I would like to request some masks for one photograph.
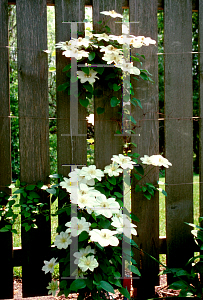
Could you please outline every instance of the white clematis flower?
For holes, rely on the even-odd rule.
[[[146,155],[143,156],[145,157],[141,157],[140,160],[141,160],[143,164],[151,165],[152,163],[151,164],[151,160],[150,156]]]
[[[48,272],[53,273],[54,271],[54,266],[58,264],[56,261],[57,259],[55,258],[53,258],[49,261],[44,261],[44,265],[45,264],[42,268],[42,269],[45,273],[46,275]]]
[[[105,195],[101,194],[102,195],[96,196],[96,204],[94,209],[95,215],[99,215],[101,214],[105,216],[107,218],[111,218],[113,214],[113,213],[117,213],[119,211],[120,207],[119,203],[114,199],[116,198],[109,198],[107,199]]]
[[[84,272],[88,270],[88,269],[93,272],[95,268],[97,268],[99,265],[97,261],[93,255],[91,256],[86,257],[84,256],[79,259],[79,263],[78,264],[79,268],[81,268],[82,272]]]
[[[109,35],[105,34],[107,33],[104,33],[100,34],[94,34],[92,35],[96,37],[98,41],[104,40],[105,41],[109,41],[110,39]]]
[[[71,184],[75,182],[83,183],[93,186],[95,183],[94,179],[92,178],[89,180],[87,180],[87,178],[85,176],[81,175],[81,169],[75,169],[75,170],[69,173],[69,177],[70,177]]]
[[[78,251],[80,252],[76,252],[72,255],[77,258],[75,259],[74,263],[77,264],[79,263],[79,259],[82,257],[86,256],[91,253],[94,254],[95,254],[95,250],[93,248],[92,250],[90,246],[85,247],[87,248],[83,248]]]
[[[89,228],[91,224],[91,223],[85,221],[87,220],[83,217],[80,219],[79,219],[76,217],[72,217],[70,222],[68,222],[64,225],[68,227],[69,227],[66,231],[67,233],[71,233],[72,236],[77,236],[82,232],[84,231],[89,232]]]
[[[113,10],[111,11],[107,11],[99,12],[102,14],[111,16],[113,18],[120,17],[118,18],[123,18],[123,16],[121,14],[117,13]]]
[[[88,194],[82,195],[74,195],[73,197],[72,193],[70,198],[72,203],[77,204],[79,208],[83,209],[84,208],[93,208],[95,205],[95,198],[94,196],[86,195]]]
[[[51,281],[48,286],[47,289],[49,289],[48,294],[53,294],[51,295],[55,296],[58,289],[58,282],[56,281]]]
[[[97,72],[91,69],[89,70],[89,74],[87,74],[82,71],[77,71],[78,78],[81,80],[81,83],[85,83],[87,81],[91,84],[95,82],[96,79],[99,79],[97,75],[96,77]]]
[[[128,169],[126,168],[133,169],[133,165],[136,164],[136,163],[132,161],[130,157],[122,155],[123,154],[118,154],[120,155],[113,155],[113,158],[111,158],[112,161],[117,163],[124,169]]]
[[[122,54],[122,50],[120,49],[115,48],[113,45],[110,45],[106,46],[100,46],[100,52],[111,53],[113,53]]]
[[[122,64],[117,64],[116,67],[120,68],[125,72],[127,72],[131,74],[138,75],[140,74],[140,70],[137,67],[133,66],[133,62],[131,62],[127,63],[124,59],[122,62]]]
[[[163,166],[167,168],[172,165],[167,159],[160,155],[154,155],[150,156],[144,155],[145,156],[139,159],[143,162],[141,163],[151,165],[158,166]]]
[[[119,242],[118,238],[113,235],[118,233],[117,231],[113,231],[106,229],[100,229],[102,230],[97,229],[93,229],[89,234],[90,236],[90,240],[94,242],[98,242],[102,247],[105,247],[109,245],[114,246],[118,246]]]
[[[88,181],[93,179],[97,179],[97,180],[101,181],[101,178],[104,177],[104,172],[102,170],[98,169],[97,170],[95,165],[91,165],[88,167],[83,167],[81,170],[81,171],[80,175],[86,177],[84,178]]]
[[[89,52],[87,52],[83,50],[79,50],[75,47],[73,47],[61,53],[65,56],[68,57],[72,57],[77,59],[78,60],[82,59],[83,57],[87,57],[89,56]]]
[[[115,217],[117,216],[112,217],[112,221],[114,221],[110,224],[115,227],[118,233],[123,233],[130,238],[131,236],[131,234],[136,235],[137,235],[137,231],[133,228],[137,227],[137,226],[131,223],[127,216],[123,214],[123,216],[121,217]]]
[[[64,188],[68,191],[67,192],[71,193],[71,191],[73,191],[76,187],[77,189],[77,182],[70,182],[72,181],[68,178],[64,177],[64,179],[63,177],[64,181],[61,181],[59,185],[63,188]]]
[[[122,64],[123,57],[124,56],[116,52],[106,52],[102,58],[104,60],[108,63],[107,64],[115,63],[116,64]]]
[[[173,165],[167,160],[167,159],[160,155],[153,155],[150,157],[151,163],[152,165],[157,166],[164,166],[166,168],[170,168],[168,167]]]
[[[55,244],[58,249],[67,249],[67,248],[71,243],[72,241],[70,235],[66,232],[60,232],[60,234],[56,236],[54,244]]]
[[[122,170],[117,163],[112,163],[112,164],[105,167],[104,172],[105,174],[109,174],[107,175],[111,177],[114,176],[119,176],[119,174],[123,172],[123,168]]]

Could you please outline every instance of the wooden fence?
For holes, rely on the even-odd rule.
[[[0,0],[0,147],[0,191],[12,192],[5,187],[11,183],[11,143],[9,89],[8,23],[8,4],[16,4],[17,25],[19,103],[19,125],[21,180],[31,184],[41,180],[48,184],[49,168],[49,119],[47,54],[41,50],[47,49],[47,5],[55,5],[56,32],[56,42],[68,40],[70,36],[70,22],[83,22],[85,13],[85,4],[93,6],[93,27],[97,29],[97,22],[103,17],[98,12],[113,9],[122,14],[122,7],[129,7],[130,22],[139,22],[131,24],[130,34],[149,36],[157,41],[157,9],[164,9],[164,47],[165,69],[165,155],[173,165],[170,169],[166,170],[167,193],[166,206],[166,239],[159,239],[159,205],[158,192],[149,202],[140,194],[132,192],[132,211],[141,219],[138,230],[139,235],[135,240],[140,247],[158,259],[160,253],[167,253],[167,263],[169,267],[181,267],[192,256],[193,248],[190,230],[183,222],[193,222],[193,126],[192,73],[192,10],[199,10],[199,31],[200,109],[200,214],[203,214],[203,198],[202,183],[203,165],[201,159],[203,152],[202,135],[203,75],[203,0],[196,1],[188,0],[166,0],[162,1],[150,0],[132,0],[126,1],[110,0],[18,0],[14,1]],[[0,299],[13,298],[13,266],[22,266],[23,278],[23,297],[42,295],[48,294],[46,288],[51,278],[41,271],[44,259],[48,259],[50,255],[50,224],[41,219],[39,229],[22,233],[22,249],[12,250],[12,236],[8,233],[0,233],[0,253],[1,261],[0,284]],[[158,154],[159,144],[158,64],[157,47],[142,47],[140,51],[146,58],[143,65],[153,75],[154,85],[147,82],[132,83],[137,98],[142,102],[143,110],[138,111],[133,106],[131,112],[138,125],[135,132],[141,136],[132,136],[131,141],[139,145],[136,151],[142,155]],[[61,136],[70,133],[70,112],[69,97],[66,92],[57,92],[57,130],[58,172],[66,177],[70,169],[62,164],[86,164],[86,126],[86,110],[80,106],[78,112],[79,117],[78,136]],[[110,121],[114,113],[111,107],[106,107],[106,115],[95,116],[95,160],[97,167],[101,168],[110,163],[111,156],[122,152],[122,145],[118,136],[114,136],[115,124]],[[135,251],[135,258],[141,270],[142,279],[133,282],[138,288],[139,296],[143,298],[151,297],[158,282],[159,266],[148,258]],[[66,78],[62,70],[66,64],[66,58],[57,50],[56,57],[56,86],[64,83]],[[147,178],[154,184],[158,179],[158,169]],[[95,97],[95,110],[99,105],[101,98]],[[115,27],[114,34],[121,34],[121,27]]]

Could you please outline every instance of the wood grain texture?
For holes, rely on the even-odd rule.
[[[198,11],[198,0],[192,0],[192,7],[193,11]],[[156,1],[158,2],[158,10],[163,10],[164,8],[164,0],[160,0]],[[129,6],[129,0],[123,0],[122,3],[122,7],[124,8],[128,8]],[[55,4],[55,0],[47,0],[47,5],[52,6],[56,5]],[[92,5],[92,0],[85,0],[85,4],[88,5]],[[9,6],[10,4],[14,4],[14,5],[16,4],[16,0],[12,0],[14,1],[8,1]]]
[[[8,47],[8,4],[7,0],[2,0],[0,3],[0,63],[1,67],[0,76],[0,102],[1,106],[0,113],[0,190],[10,195],[11,189],[5,187],[11,184],[11,145],[10,114],[9,82],[9,55],[7,45]],[[0,255],[2,259],[1,263],[1,267],[4,271],[0,273],[0,299],[4,299],[13,298],[13,277],[12,254],[12,234],[9,232],[2,232],[0,235]],[[0,221],[0,227],[6,225],[1,222]],[[0,203],[5,205],[7,203]]]
[[[132,79],[132,86],[135,93],[135,97],[141,101],[143,109],[132,106],[131,113],[137,123],[134,130],[136,134],[141,136],[132,136],[131,140],[139,146],[131,150],[140,154],[140,156],[158,154],[159,150],[158,117],[158,74],[157,45],[150,45],[150,46],[132,50],[132,56],[136,53],[145,54],[145,59],[141,68],[146,69],[152,74],[153,84],[147,81],[140,80],[138,81]],[[135,186],[138,182],[134,182],[131,190],[132,212],[141,220],[137,225],[138,237],[135,237],[135,241],[140,248],[158,259],[159,257],[159,201],[157,191],[150,201],[145,198],[142,193],[135,192]],[[147,0],[149,1],[136,0],[129,1],[130,22],[139,22],[130,24],[130,34],[141,36],[148,36],[157,41],[157,1]],[[154,286],[158,284],[158,279],[157,275],[159,271],[159,265],[146,256],[141,254],[135,249],[134,254],[142,275],[141,279],[133,281],[133,285],[138,288],[138,296],[146,299],[154,296]],[[144,179],[139,182],[139,186],[149,181],[156,186],[158,178],[158,168],[154,168]],[[141,66],[135,62],[134,65]],[[148,172],[150,167],[145,171]]]
[[[121,118],[118,114],[119,109],[116,107],[114,108],[110,107],[110,98],[115,95],[117,97],[121,99],[122,95],[120,91],[115,93],[111,94],[112,92],[108,87],[108,83],[107,81],[99,83],[95,83],[95,89],[98,88],[102,90],[103,94],[99,97],[94,96],[95,124],[94,138],[95,140],[95,163],[98,168],[104,168],[104,166],[108,165],[112,162],[111,159],[113,154],[117,154],[122,153],[123,142],[121,137],[115,135],[116,131],[120,129],[118,123],[119,121],[121,124]],[[122,13],[122,5],[121,1],[93,0],[93,29],[97,32],[99,32],[100,28],[97,22],[107,20],[107,16],[100,14],[101,11],[105,11],[114,10],[119,13]],[[113,34],[121,35],[122,29],[121,24],[115,24],[115,22],[119,22],[121,20],[119,18],[113,19],[107,24],[111,29]],[[98,106],[99,107],[105,108],[105,113],[98,115],[97,110]],[[111,68],[108,68],[110,73]]]
[[[199,125],[200,123],[199,132],[199,137],[200,157],[199,164],[200,162],[199,168],[200,172],[199,170],[200,180],[199,178],[200,184],[200,216],[203,216],[203,183],[202,185],[203,177],[203,53],[201,53],[203,50],[203,1],[201,0],[199,2],[199,53],[199,102],[199,114],[200,118]]]
[[[17,27],[18,49],[18,70],[19,92],[19,130],[20,152],[20,161],[21,171],[20,175],[21,181],[28,183],[35,183],[40,180],[45,183],[49,183],[49,126],[48,79],[48,67],[47,54],[43,52],[47,47],[47,11],[46,0],[33,0],[28,2],[25,0],[16,1]],[[22,227],[22,238],[23,260],[22,272],[23,276],[22,280],[23,286],[23,297],[29,297],[39,295],[47,295],[47,285],[50,280],[50,276],[45,275],[41,270],[47,257],[47,253],[51,241],[50,226],[50,222],[46,222],[45,217],[41,216],[37,220],[38,229],[32,229],[26,233]],[[42,191],[40,201],[49,203],[49,199]]]
[[[86,136],[65,136],[61,136],[61,134],[70,134],[70,113],[70,97],[67,91],[57,92],[57,114],[58,120],[57,124],[58,128],[57,137],[58,169],[58,173],[67,176],[70,171],[70,167],[63,167],[62,164],[75,164],[77,165],[86,164],[87,158]],[[55,0],[56,24],[56,43],[62,41],[69,41],[71,36],[70,28],[71,24],[61,22],[82,22],[85,18],[85,9],[84,0],[77,1],[63,0]],[[62,51],[57,48],[56,55],[56,85],[57,87],[67,81],[66,73],[62,72],[63,68],[70,62],[69,58],[62,55]],[[86,109],[79,104],[78,107],[78,134],[87,134]],[[78,31],[84,32],[84,24],[78,24]]]
[[[166,198],[166,226],[167,248],[167,263],[168,267],[183,267],[193,253],[191,248],[193,240],[190,227],[183,222],[193,222],[193,185],[188,183],[193,182],[193,122],[191,118],[193,116],[192,81],[192,43],[192,4],[190,0],[185,1],[179,0],[175,1],[165,0],[165,4],[164,8],[165,14],[165,24],[164,41],[165,53],[170,53],[165,55],[165,154],[167,159],[171,162],[173,166],[166,170],[166,191],[168,195]]]

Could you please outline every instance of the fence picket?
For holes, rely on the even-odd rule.
[[[108,82],[103,82],[98,84],[95,84],[95,88],[100,88],[104,91],[105,89],[105,96],[104,94],[100,97],[94,96],[94,103],[95,129],[94,133],[95,145],[95,163],[98,168],[103,168],[111,163],[111,158],[113,154],[117,154],[122,153],[123,143],[121,136],[115,136],[116,131],[121,129],[118,124],[121,123],[121,118],[118,114],[118,108],[116,107],[112,108],[110,105],[110,97],[115,96],[121,99],[122,97],[121,92],[117,92],[110,96],[111,92],[107,87]],[[99,13],[102,11],[108,11],[114,9],[117,13],[122,13],[122,5],[121,1],[93,0],[93,28],[97,33],[99,29],[98,22],[101,20],[107,18],[103,15]],[[114,18],[108,26],[112,29],[112,34],[120,35],[122,33],[121,28],[121,24],[115,24],[115,19]],[[98,115],[97,110],[98,106],[99,107],[105,108],[105,113]],[[120,20],[118,18],[118,23]]]
[[[193,114],[192,83],[192,21],[192,2],[178,0],[174,2],[166,0],[164,8],[164,27],[165,67],[165,154],[168,160],[172,163],[172,167],[166,170],[166,183],[167,181],[166,191],[168,195],[166,199],[166,225],[167,247],[167,263],[168,267],[183,267],[193,253],[192,249],[193,241],[190,227],[183,222],[193,222],[193,185],[191,184],[193,181],[193,122],[192,118]]]
[[[141,68],[146,69],[151,73],[155,84],[141,80],[137,81],[132,79],[132,83],[135,93],[134,97],[140,100],[143,108],[135,107],[132,104],[132,115],[138,124],[135,127],[135,134],[140,134],[140,136],[132,136],[132,142],[136,143],[139,147],[133,148],[133,152],[138,152],[142,158],[145,154],[149,155],[158,154],[159,149],[158,121],[158,73],[157,50],[156,46],[150,46],[139,49],[134,49],[132,55],[135,53],[145,54],[145,59]],[[138,193],[134,191],[135,186],[133,186],[131,191],[132,211],[140,220],[138,224],[138,236],[135,240],[139,247],[156,258],[159,259],[159,221],[157,217],[159,213],[159,202],[157,191],[150,201],[145,198],[142,193]],[[129,1],[130,22],[139,22],[137,23],[130,23],[130,34],[141,36],[149,36],[157,41],[157,1]],[[142,275],[141,279],[134,279],[133,285],[138,288],[138,294],[142,299],[154,296],[154,286],[158,284],[158,278],[159,266],[147,256],[135,250],[134,254]],[[142,185],[143,183],[150,182],[156,186],[158,178],[158,167],[150,173],[138,184]]]
[[[49,127],[48,80],[48,65],[47,54],[42,51],[47,49],[47,11],[46,0],[24,1],[16,1],[17,32],[18,44],[18,63],[19,97],[19,129],[20,151],[21,174],[20,179],[27,183],[35,183],[40,180],[45,184],[49,182]],[[43,261],[49,257],[49,249],[51,241],[50,222],[46,222],[45,216],[40,216],[38,220],[38,229],[31,229],[27,233],[22,226],[22,240],[23,262],[22,269],[23,297],[27,297],[47,294],[47,286],[50,279],[50,274],[44,275],[42,268],[44,264]],[[45,194],[41,193],[41,202],[50,202]]]
[[[7,0],[0,1],[0,62],[1,66],[0,79],[0,99],[1,103],[0,116],[0,180],[0,191],[7,193],[8,195],[11,194],[11,189],[4,187],[11,184],[11,140],[10,117],[9,119],[10,111],[9,86],[9,55],[7,45],[8,47],[8,4]],[[2,258],[1,263],[2,272],[0,274],[0,299],[13,298],[13,277],[12,246],[12,236],[11,232],[2,232],[0,235],[1,246],[0,247],[0,257]],[[0,221],[0,226],[4,224]],[[7,203],[3,203],[4,205]]]
[[[203,114],[203,54],[201,53],[203,48],[203,40],[202,36],[203,32],[203,21],[202,17],[203,13],[203,1],[199,1],[199,53],[199,81],[200,79],[199,86],[200,91],[199,97],[200,95],[199,102],[199,114],[200,116],[199,127],[200,141],[199,139],[200,151],[200,161],[199,159],[200,165],[199,164],[200,175],[199,179],[200,185],[200,216],[203,216],[203,169],[203,165],[202,161],[203,157],[203,120],[202,122]]]

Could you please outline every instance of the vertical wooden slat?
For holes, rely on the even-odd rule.
[[[57,148],[58,162],[58,172],[64,176],[67,176],[70,171],[70,167],[62,165],[66,164],[69,165],[85,165],[87,162],[87,144],[86,139],[87,132],[86,109],[80,105],[76,94],[74,99],[69,96],[67,91],[59,92],[58,90],[57,95]],[[73,36],[77,34],[71,31],[71,23],[66,22],[82,22],[85,18],[85,0],[74,1],[64,0],[55,0],[56,43],[63,41],[69,41],[72,35]],[[62,55],[62,51],[56,48],[56,88],[70,79],[62,72],[63,68],[70,62],[70,59]],[[59,224],[63,224],[71,220],[65,215],[60,215]],[[77,124],[73,125],[70,122],[70,118],[74,119],[75,112],[79,115],[75,118],[78,119],[78,132],[76,132]],[[77,31],[84,33],[84,24],[77,23]],[[63,276],[63,266],[60,265],[60,276]],[[73,64],[72,67],[77,69],[76,62],[72,59]],[[70,201],[67,196],[63,201]],[[68,284],[69,286],[73,280],[69,279]],[[65,136],[70,134],[73,132],[73,136]],[[62,201],[60,201],[59,205],[62,205]],[[72,108],[76,110],[73,113]],[[76,100],[78,104],[74,103]]]
[[[142,158],[145,154],[148,155],[159,154],[158,115],[158,71],[157,48],[154,44],[150,46],[132,50],[132,55],[135,53],[145,54],[145,59],[141,68],[146,69],[151,73],[154,84],[141,79],[138,81],[132,79],[132,86],[134,89],[135,97],[141,101],[143,109],[132,106],[132,115],[137,123],[135,130],[135,134],[141,136],[132,136],[132,141],[139,146],[131,151],[139,153]],[[137,224],[138,236],[135,240],[139,247],[157,259],[159,258],[159,208],[158,195],[157,191],[150,201],[146,199],[142,193],[138,193],[134,191],[135,186],[133,186],[131,191],[132,211],[141,220]],[[136,1],[132,0],[129,3],[130,22],[139,22],[137,23],[130,23],[130,34],[137,36],[148,36],[157,41],[157,0]],[[154,294],[154,286],[158,284],[158,278],[159,266],[149,257],[135,250],[134,254],[142,275],[141,279],[137,279],[133,280],[133,285],[138,288],[138,297],[143,298],[152,297]],[[136,184],[142,185],[147,182],[151,182],[156,186],[158,178],[158,168],[154,168],[143,180]],[[147,173],[150,168],[148,166]]]
[[[200,139],[199,137],[200,154],[200,158],[199,163],[200,163],[199,167],[200,173],[199,172],[200,192],[200,216],[203,216],[203,166],[203,119],[203,70],[203,22],[203,1],[201,0],[199,2],[199,110],[200,122],[199,133]]]
[[[1,67],[0,76],[0,102],[1,106],[0,113],[0,191],[10,194],[11,190],[5,187],[11,183],[11,141],[10,118],[9,119],[10,111],[9,84],[9,52],[7,47],[9,43],[8,38],[8,0],[1,0],[0,3],[0,63]],[[13,277],[12,254],[12,235],[9,231],[4,233],[0,233],[0,257],[3,258],[1,262],[1,266],[3,271],[0,275],[0,299],[13,298]],[[4,225],[0,222],[0,227]]]
[[[79,165],[86,164],[87,158],[86,136],[62,136],[62,134],[70,134],[70,97],[67,91],[61,91],[57,93],[57,144],[58,166],[58,173],[67,176],[70,171],[70,167],[63,167],[62,164],[74,164]],[[85,1],[83,0],[76,1],[62,0],[55,0],[56,43],[62,41],[66,41],[70,40],[71,34],[70,30],[71,24],[62,22],[82,22],[85,18]],[[56,54],[56,84],[57,88],[61,84],[65,83],[68,79],[65,73],[62,72],[63,68],[70,62],[69,58],[63,56],[61,50],[57,49]],[[78,134],[86,134],[87,132],[86,109],[79,104],[78,109]],[[84,31],[84,24],[78,24],[78,31]]]
[[[22,0],[16,2],[17,23],[18,53],[18,69],[19,91],[19,131],[20,147],[21,181],[28,183],[35,183],[41,179],[45,184],[49,182],[49,127],[48,80],[48,67],[47,54],[43,52],[47,47],[47,13],[46,0],[34,0],[30,1]],[[51,241],[50,222],[46,222],[45,217],[41,216],[38,221],[38,229],[32,229],[26,233],[22,227],[22,240],[23,262],[22,271],[23,293],[23,297],[27,297],[47,294],[47,286],[50,279],[50,274],[45,275],[41,269],[44,265],[43,261],[48,258],[48,252]],[[40,201],[44,202],[49,200],[42,192]]]
[[[113,95],[110,97],[107,95],[111,95],[111,91],[108,89],[107,82],[100,82],[95,84],[95,88],[99,88],[103,90],[103,95],[100,97],[94,97],[94,105],[95,127],[94,131],[95,147],[95,163],[98,168],[103,168],[107,165],[111,163],[111,158],[113,154],[117,154],[122,153],[123,149],[123,144],[122,137],[118,136],[115,136],[116,131],[120,129],[117,122],[121,122],[121,118],[118,112],[118,108],[112,108],[110,105],[110,99]],[[93,0],[93,28],[97,34],[98,33],[99,27],[97,22],[101,20],[105,20],[108,18],[99,12],[105,11],[114,10],[118,13],[122,14],[122,1]],[[112,34],[121,35],[122,33],[122,29],[121,24],[116,24],[115,21],[118,22],[122,19],[113,19],[112,17],[110,23],[107,24],[111,29]],[[97,108],[100,107],[105,108],[104,114],[97,115]],[[121,92],[114,95],[122,100],[122,95]],[[107,69],[111,72],[110,68]]]
[[[191,228],[183,222],[193,222],[193,123],[192,119],[193,113],[192,86],[192,11],[192,1],[188,0],[183,1],[179,0],[175,1],[165,0],[164,5],[164,41],[165,63],[165,151],[167,159],[171,162],[173,166],[166,170],[166,191],[168,195],[166,198],[166,226],[167,248],[167,263],[168,267],[184,267],[185,264],[192,255],[192,242]]]

